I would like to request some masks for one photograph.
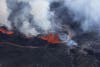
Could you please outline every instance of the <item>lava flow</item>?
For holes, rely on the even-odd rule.
[[[13,31],[9,31],[3,28],[0,28],[0,32],[5,34],[10,35],[14,34],[14,32]]]
[[[52,44],[56,44],[60,43],[60,40],[58,35],[56,34],[49,34],[47,35],[41,36],[40,39],[47,41],[47,42]],[[5,28],[1,27],[3,28],[0,28],[0,33],[2,33],[8,35],[8,36],[11,35],[16,34],[12,31],[9,31]],[[27,39],[28,39],[28,38],[27,37]]]
[[[60,40],[58,35],[56,34],[49,34],[45,36],[40,37],[42,38],[40,39],[46,40],[50,43],[54,44],[59,43],[60,43]]]

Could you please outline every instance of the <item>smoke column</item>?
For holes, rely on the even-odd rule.
[[[32,7],[32,11],[31,12],[34,17],[35,24],[44,30],[44,32],[46,32],[51,29],[51,23],[49,19],[51,18],[49,18],[50,16],[50,11],[49,13],[50,7],[49,9],[50,2],[49,4],[48,0],[32,0],[34,1],[30,2],[30,4]]]
[[[0,15],[0,26],[5,26],[9,28],[10,29],[18,31],[21,33],[22,33],[27,36],[37,36],[39,34],[48,34],[48,33],[52,28],[50,17],[51,17],[50,6],[50,1],[48,0],[0,0],[0,8],[1,6]]]
[[[99,2],[100,2],[99,0],[65,0],[65,5],[69,10],[71,12],[74,14],[74,19],[72,20],[77,21],[79,21],[81,24],[81,29],[85,32],[94,32],[92,31],[97,32],[99,32],[100,34],[100,6]]]
[[[60,0],[28,0],[0,0],[0,9],[1,7],[0,14],[0,26],[5,26],[10,30],[14,30],[18,31],[23,34],[29,37],[30,36],[36,36],[40,34],[45,34],[52,33],[52,31],[55,31],[56,33],[60,34],[59,31],[63,31],[63,25],[71,25],[75,27],[76,27],[77,31],[79,28],[74,24],[80,23],[80,25],[79,25],[82,30],[82,32],[99,32],[100,34],[100,7],[99,0],[68,0],[64,0],[64,2]],[[50,7],[52,2],[57,2],[61,4],[55,8],[52,9],[54,10],[50,10],[53,8]],[[63,41],[63,35],[60,35],[60,36]]]
[[[11,27],[9,21],[7,19],[9,15],[8,8],[7,7],[6,0],[0,0],[0,26],[5,26],[9,29],[11,29]]]

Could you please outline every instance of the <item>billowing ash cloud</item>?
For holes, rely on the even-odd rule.
[[[0,0],[0,26],[5,26],[10,30],[14,30],[18,31],[23,34],[27,36],[37,36],[39,34],[47,34],[52,32],[53,33],[57,32],[56,33],[60,34],[60,32],[64,32],[64,34],[69,31],[68,28],[74,29],[74,31],[79,31],[75,34],[82,32],[80,33],[87,32],[99,32],[100,34],[100,7],[99,0]],[[62,36],[63,35],[59,36],[62,37]]]
[[[49,13],[50,8],[49,7],[50,3],[46,0],[32,0],[34,1],[30,2],[30,4],[32,7],[31,13],[34,17],[34,19],[35,25],[39,26],[41,28],[46,32],[51,28],[51,22],[49,21],[50,19],[50,11]],[[37,25],[37,23],[38,23],[38,24]]]
[[[100,3],[99,5],[100,1],[98,0],[65,0],[65,2],[64,2],[66,7],[67,7],[69,11],[73,13],[74,19],[74,21],[79,21],[81,25],[81,29],[85,32],[90,32],[94,31],[95,32],[99,32],[100,34]]]
[[[50,6],[49,8],[50,4],[50,1],[48,0],[0,0],[0,8],[1,6],[0,15],[0,26],[5,26],[9,28],[10,29],[18,31],[26,35],[27,36],[35,36],[39,34],[46,34],[50,31],[52,27],[50,19],[51,19],[50,16],[51,18]]]
[[[74,31],[77,31],[81,32],[81,28],[84,32],[97,31],[100,29],[99,18],[100,14],[99,13],[99,1],[97,0],[93,0],[89,1],[85,0],[0,0],[0,9],[1,7],[0,14],[0,26],[5,26],[10,30],[14,30],[19,32],[29,37],[30,36],[36,36],[40,34],[57,33],[59,34],[59,38],[67,45],[71,47],[74,45],[76,46],[78,44],[70,38],[72,37],[66,34],[66,33],[70,34],[71,33],[71,29],[74,29]],[[77,34],[79,32],[75,33]]]

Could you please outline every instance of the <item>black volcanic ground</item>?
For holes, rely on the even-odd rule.
[[[42,48],[20,48],[11,46],[8,44],[2,44],[0,47],[0,67],[100,67],[100,60],[99,56],[100,56],[99,52],[100,50],[99,51],[100,46],[99,45],[100,41],[99,37],[93,37],[89,35],[86,34],[86,35],[78,37],[77,37],[76,41],[78,41],[80,45],[80,46],[85,45],[92,44],[92,46],[90,47],[87,46],[83,48],[87,53],[88,54],[84,54],[84,52],[81,52],[80,49],[76,48],[76,49],[69,50],[69,48],[61,44],[60,44],[56,46],[49,46],[52,44],[48,44],[50,45]],[[23,38],[13,35],[14,36],[8,36],[4,34],[0,34],[0,42],[4,41],[8,41],[16,43],[20,45],[20,43],[24,45],[25,41],[29,41],[28,40],[24,40]],[[40,45],[47,44],[47,42],[46,41],[42,41],[38,39],[35,40],[37,41],[34,41],[35,46],[37,43]],[[34,46],[32,43],[34,42],[30,42],[30,45],[32,45]],[[19,40],[16,39],[20,38],[19,39]],[[27,43],[26,45],[28,45]],[[3,45],[5,46],[2,46]]]

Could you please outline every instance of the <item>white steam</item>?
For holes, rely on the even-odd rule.
[[[75,16],[74,20],[82,21],[81,22],[81,26],[84,32],[86,32],[90,31],[88,32],[93,31],[99,31],[100,33],[100,0],[65,0],[65,6],[67,6],[67,7]]]
[[[46,34],[50,31],[52,27],[50,19],[51,14],[50,16],[50,1],[48,0],[0,0],[0,26],[5,26],[9,29],[13,28],[11,29],[14,30],[14,29],[26,35],[27,36],[37,36],[39,34]]]
[[[7,20],[9,15],[9,14],[7,6],[6,0],[0,0],[0,26],[5,26],[9,29],[11,29],[11,27],[9,21]]]
[[[80,26],[84,32],[99,31],[100,33],[100,3],[99,5],[100,1],[98,0],[64,0],[64,4],[62,4],[63,0],[0,0],[0,26],[5,26],[9,29],[16,30],[22,33],[27,36],[37,36],[39,34],[45,34],[53,32],[51,31],[54,30],[52,31],[59,30],[57,31],[62,30],[64,29],[61,29],[64,23],[65,24],[72,24],[73,26],[73,21],[71,22],[72,18],[71,20],[69,17],[70,14],[67,13],[72,13],[71,16],[73,13],[74,17],[74,21],[76,22],[77,21],[82,24]],[[54,6],[53,12],[54,12],[54,16],[50,15],[53,13],[50,10],[51,9],[50,4],[51,6],[51,2],[59,2],[59,3],[61,2],[60,6],[57,7],[57,4],[55,8]],[[69,10],[70,12],[67,11]],[[68,8],[65,8],[66,7]],[[77,27],[76,28],[77,30]]]
[[[25,21],[24,23],[23,21],[23,25],[20,29],[20,32],[23,33],[28,37],[36,36],[40,33],[39,32],[38,33],[34,27],[32,29],[30,26],[29,22]]]
[[[30,36],[28,35],[32,36],[35,35],[33,36],[37,36],[39,34],[47,34],[49,30],[50,32],[51,28],[52,24],[51,26],[50,15],[50,10],[49,12],[50,8],[49,5],[50,7],[50,2],[47,0],[20,0],[17,2],[28,2],[31,8],[30,14],[32,14],[33,18],[33,20],[31,24],[28,23],[30,22],[25,22],[27,21],[23,22],[23,25],[21,29],[21,32],[25,33],[25,35]],[[40,29],[38,32],[35,28],[34,26],[35,24],[36,28]],[[40,32],[39,31],[41,30],[44,31],[42,33]],[[30,25],[33,24],[33,25],[31,28]]]
[[[30,0],[30,4],[32,7],[32,11],[31,12],[34,17],[35,24],[41,28],[46,32],[50,30],[51,28],[50,15],[50,10],[49,12],[50,8],[49,6],[50,4],[48,0],[34,0],[31,2]]]

